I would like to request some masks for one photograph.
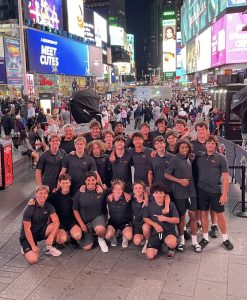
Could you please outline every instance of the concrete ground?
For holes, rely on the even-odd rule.
[[[231,185],[229,199],[229,204],[226,209],[226,213],[229,224],[230,238],[234,245],[234,251],[227,252],[221,245],[221,238],[211,239],[209,244],[202,254],[195,254],[187,241],[185,253],[177,253],[173,261],[165,259],[163,251],[155,261],[148,261],[141,252],[141,248],[135,247],[132,243],[128,249],[122,249],[120,241],[118,248],[110,248],[109,253],[103,254],[96,245],[92,251],[86,252],[82,250],[74,249],[69,246],[62,251],[63,255],[57,258],[41,255],[39,263],[33,266],[28,266],[20,252],[20,248],[18,239],[21,222],[22,212],[26,202],[30,197],[35,186],[34,177],[34,172],[31,168],[31,162],[26,158],[21,157],[14,163],[15,181],[11,187],[4,191],[0,191],[0,299],[14,299],[19,300],[30,299],[97,299],[101,300],[108,299],[140,299],[187,300],[191,299],[210,300],[239,300],[247,299],[247,220],[235,216],[231,211],[234,204],[240,200],[240,190],[238,185]],[[44,244],[40,243],[40,249],[43,249]]]

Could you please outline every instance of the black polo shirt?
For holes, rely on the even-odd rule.
[[[90,223],[97,217],[101,215],[106,213],[106,200],[105,202],[107,190],[102,193],[97,193],[96,190],[91,191],[86,189],[85,192],[77,192],[77,193],[74,198],[73,205],[73,210],[75,210],[79,212],[82,219],[85,224],[89,224]]]
[[[46,202],[43,207],[40,207],[38,203],[35,200],[35,205],[27,205],[24,210],[23,215],[22,222],[25,221],[30,222],[31,222],[31,232],[33,233],[37,233],[44,225],[48,224],[49,217],[53,214],[55,214],[55,209],[50,203]],[[21,227],[20,238],[22,239],[26,239],[25,234],[23,222],[22,225],[22,229]]]
[[[145,221],[143,221],[143,217],[144,209],[143,202],[141,202],[141,203],[137,201],[135,197],[133,195],[132,201],[131,199],[131,203],[133,214],[133,219],[134,223],[138,223],[141,224]]]
[[[199,153],[203,152],[207,152],[206,151],[205,143],[198,142],[200,141],[197,138],[196,140],[192,140],[191,143],[193,146],[193,152],[195,155],[196,157]]]
[[[202,153],[198,155],[195,162],[197,167],[198,175],[197,187],[198,187],[206,192],[213,193],[221,193],[221,181],[222,173],[228,173],[228,166],[226,158],[221,154],[217,152],[213,153],[215,154],[209,156],[205,153]]]
[[[172,191],[175,198],[176,199],[186,199],[192,197],[196,197],[196,191],[192,173],[192,165],[190,159],[186,156],[182,156],[181,154],[177,154],[177,155],[170,159],[168,166],[165,173],[172,175],[177,178],[182,179],[189,179],[189,185],[186,187],[184,187],[178,183],[172,182]]]
[[[130,149],[131,153],[133,162],[134,170],[134,181],[142,180],[145,184],[148,184],[148,170],[149,162],[151,157],[151,153],[153,150],[149,148],[143,147],[142,151],[140,152],[136,152],[135,149]]]
[[[98,172],[100,177],[101,177],[102,183],[107,185],[109,188],[112,178],[112,169],[111,165],[109,161],[109,155],[105,154],[101,155],[103,156],[97,157],[93,157],[93,158],[95,161]]]
[[[124,154],[122,157],[117,157],[116,155],[116,159],[114,162],[110,162],[112,167],[112,179],[119,179],[125,182],[126,191],[131,191],[132,181],[131,169],[132,163],[132,156],[130,151],[132,151],[129,149],[125,149]]]
[[[48,150],[41,154],[41,155],[38,161],[36,169],[41,171],[42,173],[42,184],[47,185],[49,186],[50,190],[51,193],[53,189],[57,187],[57,183],[59,175],[61,171],[63,159],[65,158],[66,154],[64,150],[60,149],[59,149],[56,155],[52,154],[50,150]]]
[[[131,203],[130,201],[126,201],[126,200],[123,195],[118,201],[114,200],[114,198],[111,202],[107,197],[107,202],[109,214],[110,218],[112,223],[117,224],[119,224],[131,222],[132,218]]]
[[[71,177],[71,183],[72,181],[71,188],[73,193],[77,192],[81,185],[85,184],[86,174],[89,171],[97,171],[96,163],[92,157],[85,153],[82,157],[78,157],[76,154],[72,155],[73,154],[68,154],[65,158],[63,162],[63,167],[67,169],[66,173],[68,173]]]
[[[74,137],[73,139],[69,141],[65,141],[63,137],[61,140],[60,147],[60,149],[63,149],[66,153],[67,154],[72,153],[70,152],[75,151],[74,141]]]
[[[154,131],[151,131],[150,133],[153,141],[154,139],[154,138],[158,136],[162,136],[164,139],[166,135],[166,131],[162,133],[157,130]]]
[[[55,193],[51,194],[47,201],[54,206],[54,207],[59,218],[60,224],[66,228],[67,228],[67,224],[75,223],[76,221],[74,217],[73,211],[72,206],[73,208],[73,200],[72,195],[71,193],[64,195],[60,190]]]
[[[150,135],[147,140],[144,140],[143,146],[149,148],[154,148],[153,144],[153,140]]]
[[[172,184],[169,180],[165,179],[164,175],[167,169],[169,162],[173,156],[171,153],[166,152],[164,156],[162,157],[160,157],[157,153],[155,157],[151,157],[150,160],[149,164],[148,171],[152,171],[153,175],[153,184],[162,184],[165,186],[167,194],[168,192],[169,194],[172,190],[171,189],[171,184]]]
[[[172,218],[173,217],[179,217],[178,212],[174,203],[172,202],[170,202],[169,209],[169,213],[165,215],[162,212],[162,211],[165,207],[165,205],[159,206],[156,202],[155,200],[151,201],[150,201],[148,206],[144,208],[144,211],[143,218],[148,218],[152,220],[154,222],[158,224],[162,227],[165,232],[168,231],[175,231],[175,225],[167,222],[163,222],[159,221],[157,217],[154,215],[164,215],[164,216]],[[155,229],[153,227],[151,232],[156,233]]]

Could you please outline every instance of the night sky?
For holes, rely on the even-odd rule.
[[[138,77],[141,75],[141,71],[145,66],[145,59],[143,53],[144,42],[144,38],[149,35],[150,25],[149,6],[150,0],[126,0],[126,11],[127,29],[127,33],[131,33],[135,35],[135,45],[136,65],[137,69]]]

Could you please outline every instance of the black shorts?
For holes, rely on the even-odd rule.
[[[133,226],[133,231],[134,235],[138,234],[143,235],[143,232],[142,227],[144,223],[145,222],[141,223],[135,223],[134,221]]]
[[[210,193],[202,190],[198,188],[197,192],[198,198],[198,207],[200,211],[207,211],[210,209],[215,212],[220,213],[224,212],[225,210],[224,205],[221,205],[219,202],[221,195],[220,193]]]
[[[179,214],[179,216],[181,216],[185,215],[186,211],[188,210],[192,211],[196,211],[197,209],[197,198],[195,197],[190,197],[192,198],[182,199],[175,199],[174,197],[174,202]]]
[[[122,231],[127,227],[131,227],[131,223],[127,221],[125,222],[118,223],[114,222],[110,219],[108,221],[108,225],[112,226],[115,230],[115,231],[119,230]]]
[[[71,232],[69,231],[76,225],[78,225],[75,220],[74,220],[67,222],[68,221],[61,223],[60,224],[60,229],[61,229],[67,232]]]
[[[46,239],[46,231],[49,224],[45,224],[37,230],[33,231],[32,232],[33,238],[36,245],[37,245],[37,242],[41,241]],[[27,253],[30,251],[32,251],[31,245],[28,242],[25,236],[20,238],[20,243],[24,253],[26,254]]]
[[[92,244],[93,244],[94,240],[94,233],[95,229],[97,226],[101,226],[105,227],[106,225],[106,219],[104,215],[99,215],[101,216],[97,216],[92,222],[86,224],[87,230],[87,232],[83,232],[82,235],[81,241],[81,246],[84,247],[88,246]]]
[[[172,235],[176,237],[177,239],[177,235],[175,230],[168,230],[170,231],[165,231],[159,234],[160,233],[152,233],[148,241],[147,248],[152,248],[158,250],[160,250],[161,247],[164,242],[165,238],[170,235]]]

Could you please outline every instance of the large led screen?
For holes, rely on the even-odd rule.
[[[181,50],[181,73],[182,75],[186,74],[186,46],[184,46]]]
[[[135,48],[134,50],[135,39],[133,34],[127,34],[127,41],[128,47],[128,51],[130,55],[132,66],[135,62]]]
[[[125,42],[124,39],[124,35],[125,33],[123,28],[122,27],[110,26],[110,37],[111,45],[114,46],[120,46],[124,47]]]
[[[94,22],[94,14],[92,10],[87,8],[84,8],[84,37],[86,40],[93,41],[94,43],[95,39]]]
[[[88,46],[74,40],[64,38],[54,35],[29,29],[27,31],[28,48],[29,70],[32,74],[33,72],[40,73],[49,74],[53,73],[69,75],[82,76],[86,76],[89,71],[89,67]]]
[[[177,67],[177,68],[181,68],[181,32],[177,32],[177,43],[176,48],[177,46],[176,51]]]
[[[211,22],[222,12],[229,7],[234,7],[247,5],[247,0],[185,0],[183,5],[181,9],[181,22],[182,40],[182,44],[186,43],[194,37],[205,28],[205,26]]]
[[[37,23],[41,25],[48,26],[51,28],[58,29],[62,29],[63,27],[63,23],[62,0],[25,0],[25,10],[26,18],[29,19],[35,23]],[[75,0],[73,0],[74,3]]]
[[[107,43],[107,22],[105,19],[95,12],[94,13],[94,24],[95,36],[96,46],[102,48],[102,42]]]
[[[22,63],[21,58],[20,41],[16,39],[8,38],[4,38],[4,48],[6,67],[7,83],[10,84],[17,85],[21,85],[23,84],[22,73]]]
[[[226,64],[226,17],[224,16],[212,25],[212,40],[211,47],[212,63],[212,67],[215,67],[221,65]]]
[[[103,77],[104,75],[104,69],[102,55],[102,49],[97,47],[89,46],[89,68],[90,76]]]
[[[163,20],[163,72],[175,72],[176,70],[176,21],[177,20],[174,19],[170,20]]]
[[[197,71],[201,71],[206,69],[211,68],[211,28],[209,28],[206,30],[196,38],[196,67]]]
[[[194,39],[190,44],[187,45],[186,50],[186,70],[188,74],[191,73],[196,72],[197,68],[196,53],[196,44]]]
[[[240,13],[236,13],[234,14],[230,14],[226,15],[226,33],[227,31],[226,38],[226,57],[227,63],[242,63],[247,61],[247,33],[246,31],[242,31],[243,26],[247,24],[247,15],[245,14]]]
[[[84,5],[83,0],[76,0],[70,1],[72,0],[67,0],[67,5],[68,25],[68,31],[72,34],[74,34],[81,37],[84,37]]]

